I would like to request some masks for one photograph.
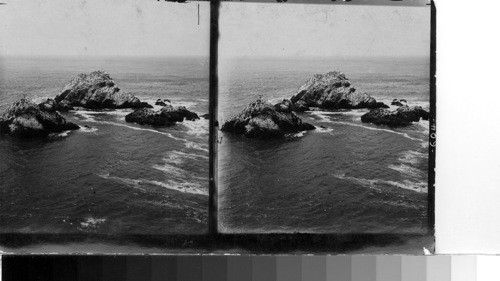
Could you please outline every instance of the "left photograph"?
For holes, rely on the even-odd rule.
[[[208,224],[209,119],[209,33],[210,11],[209,2],[174,3],[159,1],[133,1],[35,0],[29,1],[5,1],[0,10],[0,235],[12,234],[157,235],[207,233]]]

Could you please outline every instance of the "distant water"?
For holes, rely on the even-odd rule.
[[[429,121],[421,121],[405,128],[393,128],[362,123],[359,117],[369,111],[361,109],[335,112],[320,111],[301,113],[301,119],[316,126],[317,130],[300,133],[286,140],[256,140],[219,132],[222,142],[218,147],[219,225],[221,231],[241,233],[271,232],[358,233],[427,233],[428,147]],[[369,94],[377,100],[389,104],[395,98],[407,100],[409,105],[420,105],[429,111],[429,59],[421,58],[389,59],[316,59],[236,59],[224,61],[220,64],[219,122],[226,120],[239,112],[260,95],[274,103],[284,98],[289,98],[296,93],[298,88],[314,74],[338,70],[343,71],[356,89]]]
[[[55,135],[43,140],[21,140],[0,136],[0,218],[1,232],[42,233],[158,234],[181,233],[205,233],[207,228],[208,178],[208,120],[187,121],[165,129],[126,123],[124,117],[132,110],[125,109],[113,111],[97,112],[81,110],[62,114],[69,120],[81,126],[86,125],[92,127]],[[170,99],[173,105],[183,105],[200,115],[208,112],[208,58],[146,59],[114,58],[84,59],[65,58],[0,58],[0,112],[23,94],[38,102],[47,97],[54,98],[75,75],[100,69],[108,72],[119,88],[153,104],[156,99]]]

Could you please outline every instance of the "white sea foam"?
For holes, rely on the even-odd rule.
[[[285,137],[290,138],[299,138],[303,137],[306,132],[307,131],[301,131],[297,133],[294,133],[286,134]]]
[[[320,127],[319,126],[312,132],[323,133],[330,133],[330,134],[334,132],[333,128],[328,128],[324,127],[326,128]]]
[[[416,164],[423,160],[423,159],[427,158],[427,155],[424,153],[419,152],[411,150],[407,151],[406,151],[400,155],[399,160],[401,162],[407,164]]]
[[[84,112],[76,112],[76,114],[83,116],[87,118],[85,121],[90,122],[96,123],[103,124],[118,126],[125,127],[133,130],[144,131],[155,133],[167,136],[171,138],[179,141],[188,142],[186,139],[173,136],[171,133],[164,132],[149,128],[141,128],[125,124],[115,122],[105,121],[95,120],[91,114],[88,114]]]
[[[331,122],[331,118],[332,112],[324,111],[311,111],[310,114],[311,115],[316,117],[320,119],[319,121],[322,122]]]
[[[80,222],[80,228],[83,230],[92,230],[97,228],[102,224],[106,222],[106,219],[104,218],[98,218],[88,217],[82,222]]]
[[[390,181],[386,180],[377,179],[367,180],[369,179],[360,178],[345,176],[345,174],[334,174],[334,176],[340,179],[344,180],[348,180],[362,185],[362,186],[378,190],[381,190],[376,186],[385,185],[389,185],[400,188],[417,192],[422,193],[428,193],[427,182],[416,182],[408,180],[405,180],[401,182]]]
[[[172,151],[167,154],[166,155],[163,159],[165,162],[174,164],[179,165],[183,163],[185,159],[190,159],[194,160],[201,159],[208,159],[209,157],[205,155],[190,153],[188,153],[180,151]]]
[[[399,172],[405,175],[408,175],[412,177],[413,178],[421,178],[424,176],[422,171],[418,169],[405,164],[400,164],[398,165],[389,165],[388,168]]]
[[[94,133],[98,131],[99,130],[95,127],[88,127],[82,126],[81,128],[80,126],[80,130],[81,132],[90,133]]]
[[[80,110],[71,111],[75,114],[85,119],[85,121],[94,122],[96,121],[94,116],[89,112],[91,111]]]
[[[153,168],[158,170],[162,171],[171,176],[180,177],[184,177],[186,172],[183,169],[179,168],[167,163],[163,163],[165,164],[157,165],[153,165]]]
[[[141,190],[145,190],[143,185],[152,185],[161,187],[185,193],[203,195],[208,195],[208,190],[204,188],[198,183],[179,182],[174,180],[169,179],[164,182],[142,179],[131,179],[118,177],[114,176],[110,176],[109,174],[99,174],[100,177],[113,180],[124,183],[134,188],[137,188]]]
[[[53,133],[49,135],[49,137],[64,138],[68,136],[68,134],[72,131],[68,130],[66,131],[65,131],[58,133]]]
[[[193,121],[185,121],[180,124],[187,129],[186,133],[190,135],[193,135],[197,137],[204,137],[208,134],[209,120],[203,119],[205,118],[200,118],[200,119]]]
[[[203,151],[207,153],[209,152],[208,148],[205,148],[191,141],[186,141],[184,144],[186,148],[187,148]]]
[[[422,120],[422,119],[418,122],[413,123],[422,129],[422,133],[427,136],[429,135],[429,120]]]
[[[364,128],[369,130],[378,131],[382,131],[399,135],[411,140],[420,141],[422,141],[422,139],[416,138],[410,136],[406,133],[394,131],[389,129],[379,128],[372,127],[366,126],[360,124],[345,122],[337,121],[333,121],[329,123],[338,124],[352,126]]]

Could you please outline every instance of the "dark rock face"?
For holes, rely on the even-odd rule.
[[[68,84],[64,88],[61,94],[55,97],[55,102],[59,104],[65,100],[70,106],[78,106],[91,109],[101,109],[108,108],[112,109],[119,108],[144,108],[146,105],[133,95],[122,91],[117,87],[107,72],[99,71],[95,71],[89,74],[81,74],[76,77]]]
[[[298,101],[297,103],[293,104],[290,100],[286,99],[282,99],[284,100],[279,103],[275,104],[274,107],[276,111],[285,113],[289,113],[293,111],[298,112],[303,112],[309,110],[309,106],[308,108],[303,101]]]
[[[221,131],[244,135],[251,138],[277,138],[284,137],[286,134],[295,133],[306,130],[312,130],[316,128],[312,125],[304,122],[293,112],[289,114],[277,111],[274,106],[266,101],[259,99],[249,105],[240,113],[223,124],[221,128]]]
[[[336,71],[323,75],[317,74],[310,79],[305,84],[300,87],[297,94],[291,98],[291,102],[295,104],[302,101],[304,106],[311,107],[318,107],[324,109],[348,109],[371,108],[388,108],[388,106],[382,103],[377,101],[366,93],[357,92],[343,73]]]
[[[69,102],[65,100],[64,100],[59,103],[56,103],[54,99],[49,99],[39,104],[39,108],[43,111],[50,112],[60,111],[63,112],[75,109],[69,104]]]
[[[406,104],[406,100],[402,99],[401,100],[395,99],[391,102],[391,105],[400,106],[404,106],[402,105]]]
[[[208,120],[210,118],[210,114],[208,113],[201,115],[200,117]]]
[[[160,99],[158,99],[155,103],[155,105],[162,106],[166,106],[167,104]]]
[[[385,109],[375,109],[365,114],[361,117],[362,122],[367,123],[372,123],[378,125],[386,125],[394,127],[403,126],[407,126],[414,122],[418,122],[420,119],[427,120],[429,119],[429,112],[426,111],[419,106],[410,107],[406,105],[403,105],[396,110],[392,111]]]
[[[69,130],[79,129],[79,126],[73,123],[69,122],[55,110],[49,108],[50,111],[45,110],[45,105],[43,106],[44,110],[42,110],[36,103],[23,99],[16,102],[0,115],[0,132],[8,134],[17,137],[44,137],[51,133],[57,133]]]
[[[157,111],[147,108],[138,109],[131,113],[125,116],[126,122],[135,123],[143,125],[164,126],[168,126],[173,125],[177,122],[181,122],[185,120],[193,121],[199,118],[197,114],[188,110],[184,107],[175,107],[168,105]]]

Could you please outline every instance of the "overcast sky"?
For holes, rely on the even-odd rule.
[[[249,3],[223,3],[220,12],[220,20],[221,40],[219,44],[219,54],[223,57],[258,56],[428,56],[430,51],[430,7],[372,6],[320,5],[308,5],[296,4],[292,5]]]
[[[134,56],[209,56],[209,2],[174,3],[152,0],[10,0],[2,0],[8,5],[0,5],[0,55],[30,55],[37,56],[41,55]],[[200,25],[198,25],[197,10],[198,3],[200,7]]]

